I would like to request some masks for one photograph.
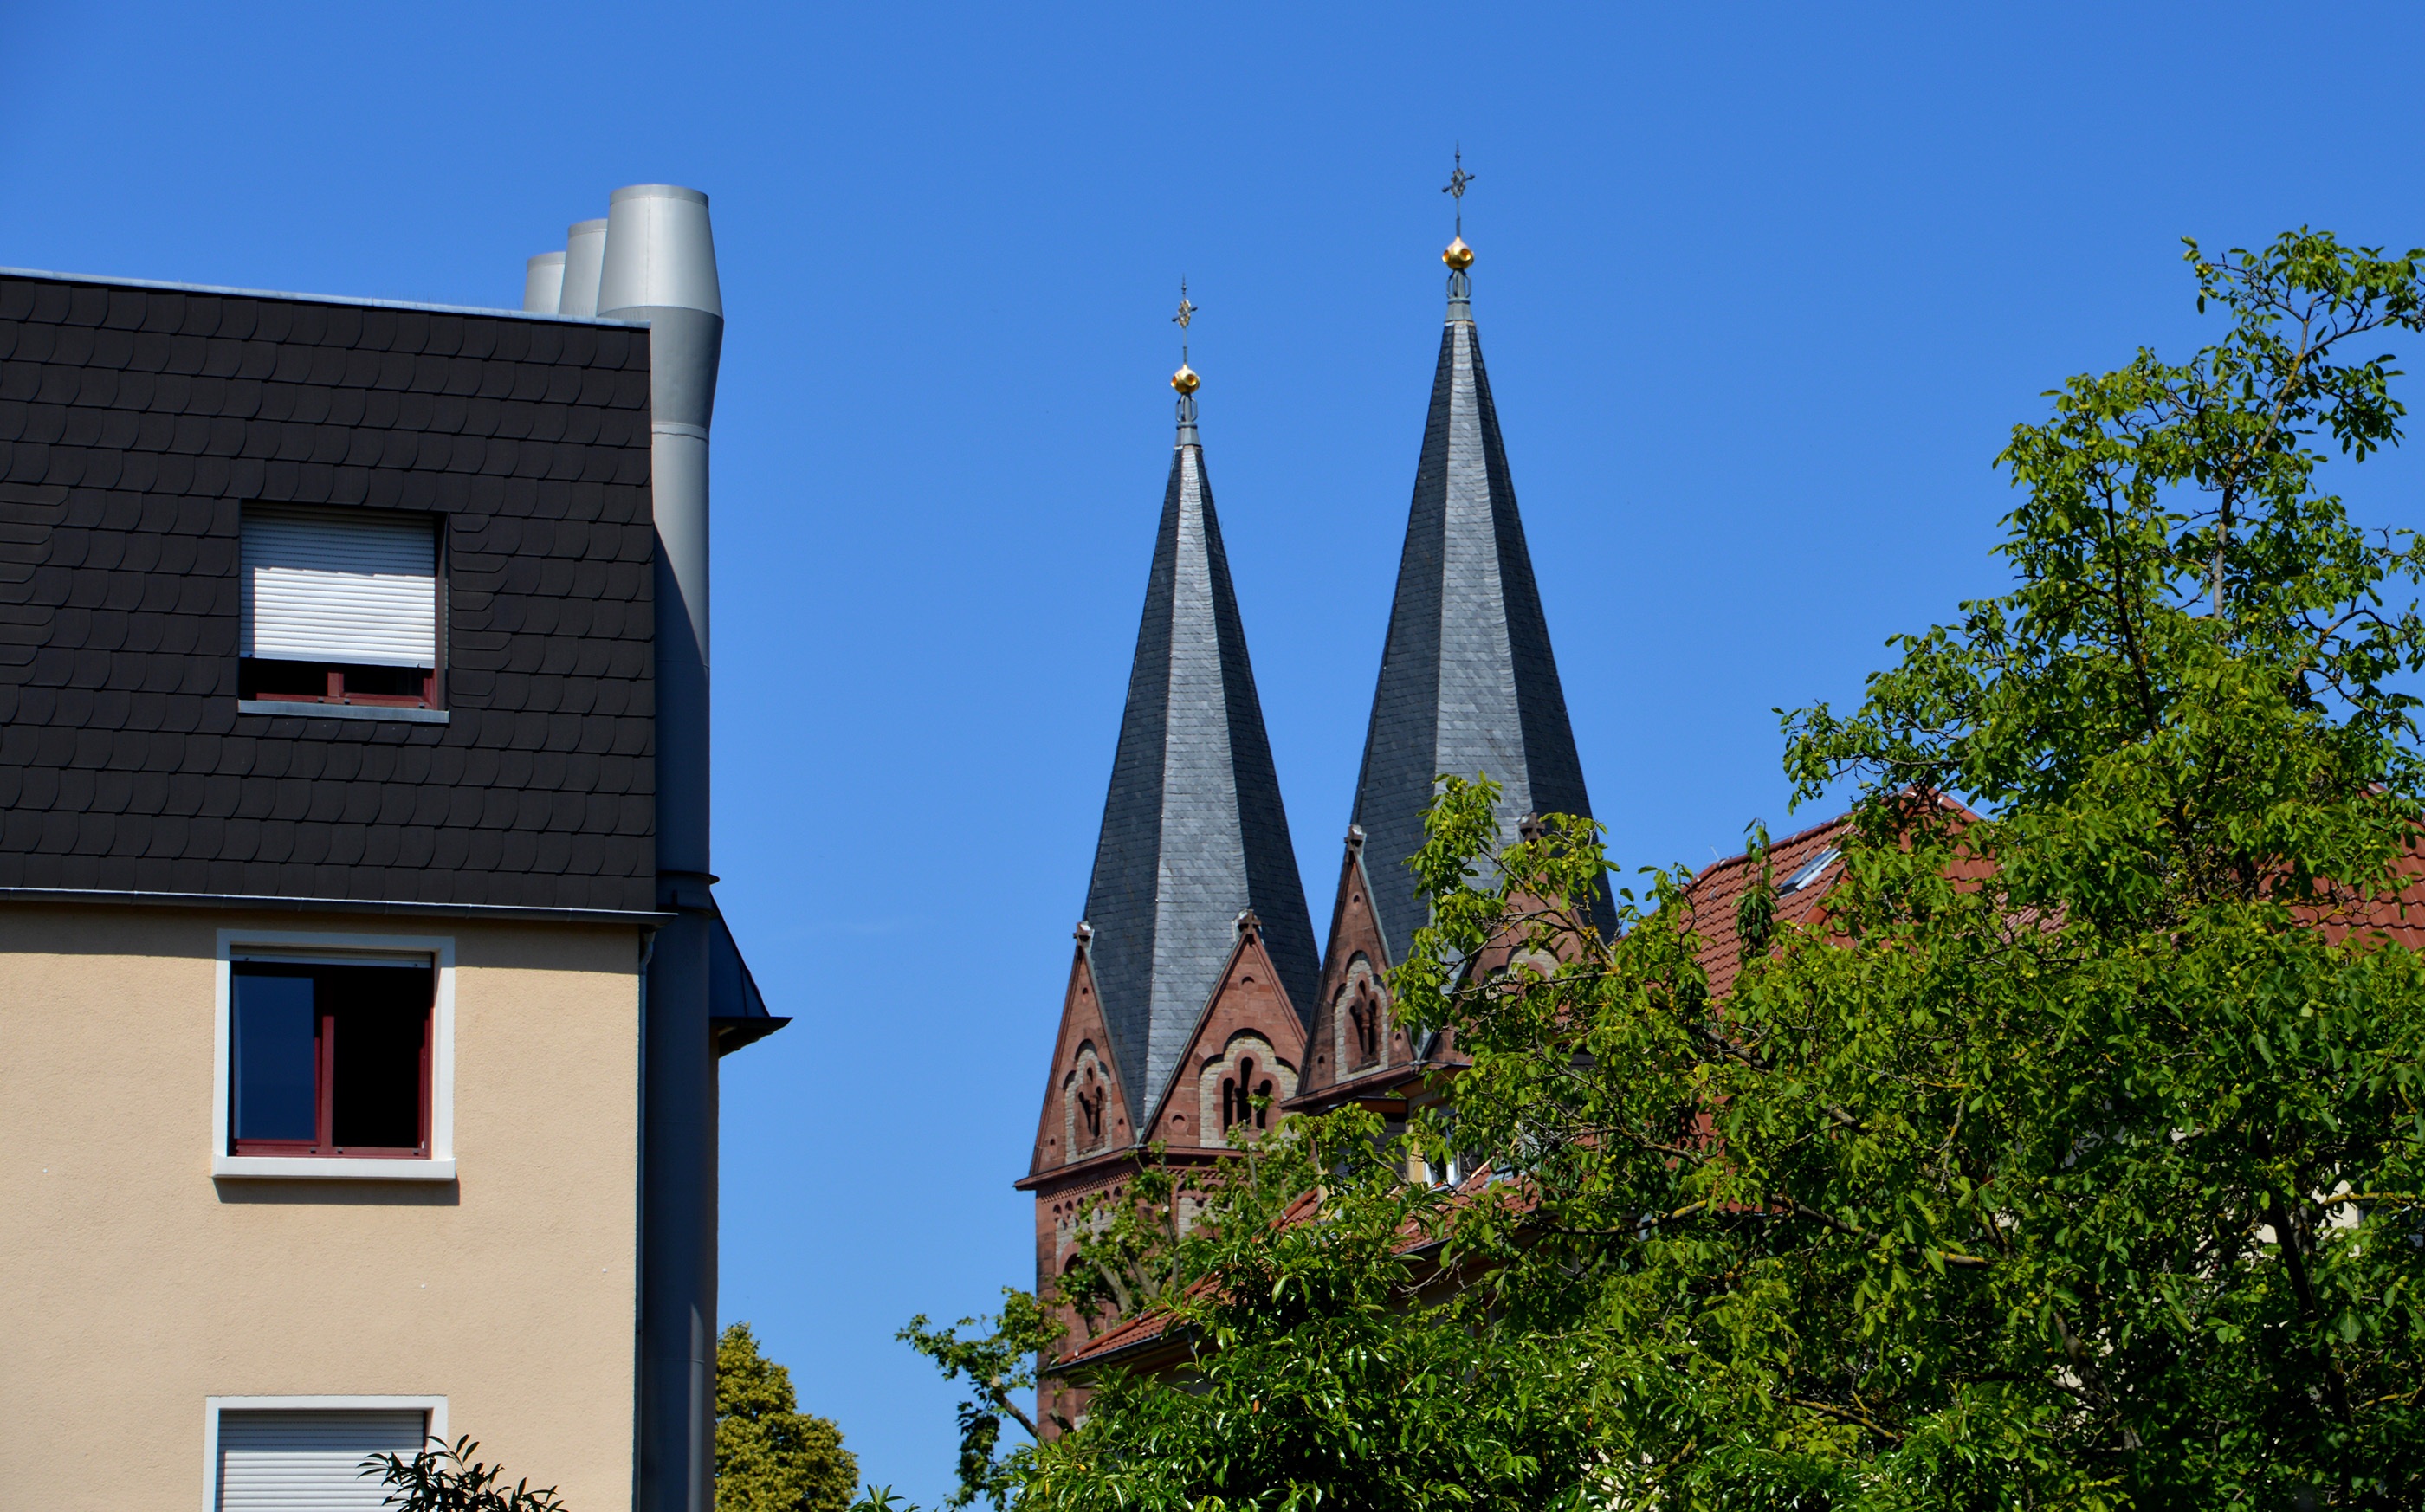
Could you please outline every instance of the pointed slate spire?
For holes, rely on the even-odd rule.
[[[1156,1106],[1237,944],[1239,916],[1249,909],[1261,918],[1265,950],[1300,1021],[1309,1013],[1317,973],[1316,950],[1195,424],[1196,375],[1183,365],[1172,381],[1180,394],[1180,425],[1087,904],[1095,980],[1128,1104],[1133,1110]]]
[[[1469,268],[1474,255],[1459,236],[1442,256],[1451,267],[1448,310],[1388,635],[1352,821],[1364,831],[1366,872],[1391,964],[1404,961],[1427,913],[1406,861],[1420,849],[1436,776],[1486,774],[1502,785],[1502,840],[1512,840],[1523,816],[1534,812],[1589,813],[1589,801],[1530,559],[1470,308]]]

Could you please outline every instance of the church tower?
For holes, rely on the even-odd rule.
[[[1326,948],[1318,962],[1196,431],[1196,375],[1181,361],[1176,443],[1084,922],[1079,925],[1028,1177],[1017,1184],[1036,1196],[1037,1292],[1048,1293],[1075,1255],[1078,1214],[1092,1196],[1120,1193],[1144,1145],[1159,1143],[1180,1174],[1228,1157],[1231,1129],[1266,1130],[1286,1112],[1317,1112],[1357,1102],[1394,1121],[1429,1094],[1433,1068],[1456,1060],[1453,1045],[1418,1043],[1394,1021],[1386,973],[1405,959],[1427,909],[1410,869],[1438,774],[1486,775],[1501,786],[1501,837],[1514,841],[1530,814],[1591,812],[1471,311],[1470,265],[1460,222],[1449,248],[1446,319]],[[1074,1417],[1078,1390],[1047,1375],[1040,1410]],[[1141,1347],[1115,1334],[1084,1358]],[[1460,202],[1469,179],[1460,165],[1448,188]],[[1194,310],[1181,295],[1182,331]]]
[[[1298,1086],[1319,962],[1197,433],[1196,375],[1184,362],[1171,381],[1179,394],[1177,436],[1084,920],[1079,925],[1029,1176],[1018,1185],[1036,1193],[1038,1291],[1058,1277],[1075,1245],[1073,1219],[1085,1198],[1125,1180],[1139,1146],[1161,1139],[1178,1163],[1223,1158],[1231,1124],[1265,1127]],[[1182,298],[1179,321],[1184,330],[1196,308]]]
[[[1389,1014],[1385,973],[1405,959],[1428,911],[1407,861],[1421,849],[1437,776],[1486,774],[1501,785],[1501,839],[1511,842],[1528,814],[1591,812],[1469,302],[1473,249],[1462,240],[1460,215],[1455,238],[1441,255],[1449,269],[1445,322],[1393,601],[1335,902],[1299,1108],[1319,1108],[1403,1080],[1422,1055]],[[1459,201],[1469,179],[1460,163],[1448,189]]]

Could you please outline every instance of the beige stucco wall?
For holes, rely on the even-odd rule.
[[[632,928],[0,904],[0,1507],[195,1509],[204,1497],[204,1399],[211,1395],[443,1394],[454,1432],[471,1434],[515,1472],[556,1483],[577,1512],[631,1504],[637,1093],[636,934]],[[453,937],[457,957],[454,1145],[459,1177],[455,1183],[217,1180],[210,1173],[217,934],[223,927]]]

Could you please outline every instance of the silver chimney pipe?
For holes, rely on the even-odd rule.
[[[569,229],[558,314],[590,318],[598,314],[599,279],[610,223],[602,218],[573,223]]]
[[[534,255],[527,260],[525,288],[522,306],[524,313],[559,314],[567,252],[560,250]]]
[[[652,504],[657,536],[654,567],[658,909],[677,916],[658,930],[648,958],[643,1044],[647,1070],[643,1092],[638,1505],[640,1512],[714,1512],[718,1091],[710,988],[715,912],[710,888],[709,436],[724,320],[706,196],[690,188],[643,184],[613,193],[591,308],[603,318],[646,322],[650,332]],[[572,277],[579,241],[569,249],[565,314],[575,314]]]
[[[620,188],[613,194],[597,307],[606,318],[647,321],[650,329],[652,491],[659,544],[657,698],[658,866],[661,872],[709,873],[708,673],[710,650],[708,443],[724,320],[706,196],[692,189],[652,185]],[[686,621],[689,644],[680,645],[679,621]]]

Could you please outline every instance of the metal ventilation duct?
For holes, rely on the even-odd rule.
[[[660,544],[657,678],[658,719],[659,870],[708,874],[708,668],[710,665],[708,444],[724,321],[706,195],[688,188],[646,184],[613,193],[596,313],[609,318],[645,322],[650,326],[653,502]],[[684,622],[691,644],[676,644]]]
[[[565,251],[557,250],[535,255],[527,260],[524,298],[522,308],[525,313],[559,314],[567,256]]]
[[[599,279],[608,233],[609,220],[594,219],[575,223],[569,228],[558,314],[590,318],[598,314]]]
[[[573,305],[580,228],[569,251],[563,312],[647,324],[650,379],[652,503],[657,533],[654,571],[658,906],[676,917],[656,931],[647,962],[642,1174],[639,1505],[643,1512],[710,1512],[714,1502],[717,1149],[717,1083],[712,994],[719,921],[709,888],[709,437],[724,320],[706,196],[689,188],[650,184],[618,189],[611,198],[602,256],[584,308]]]

